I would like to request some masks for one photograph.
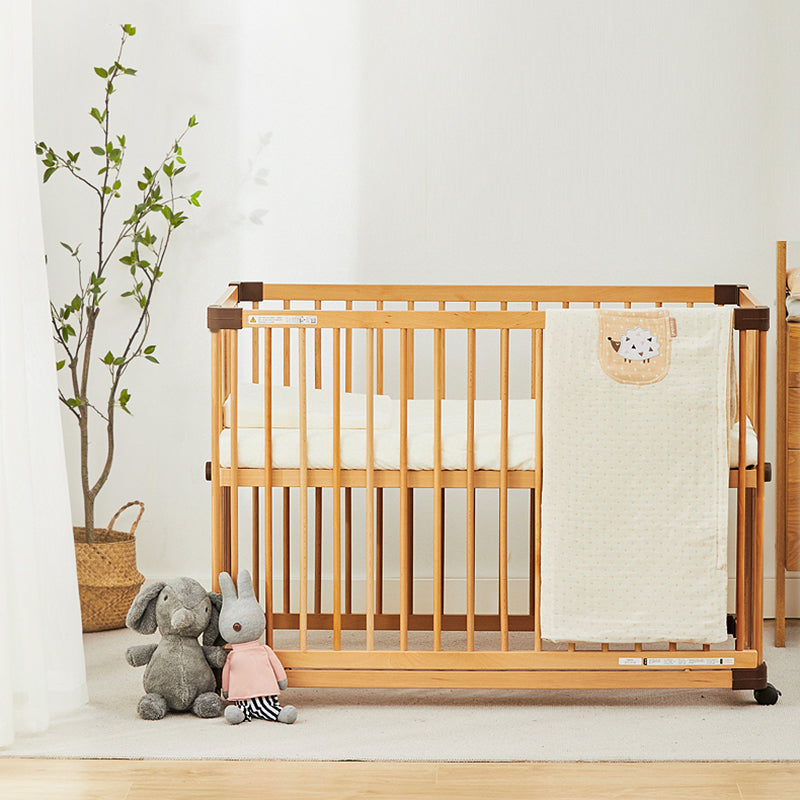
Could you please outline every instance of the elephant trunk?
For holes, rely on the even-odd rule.
[[[174,632],[182,635],[190,632],[195,623],[194,615],[188,609],[180,608],[173,613],[170,621]]]

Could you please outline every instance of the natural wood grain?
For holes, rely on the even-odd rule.
[[[0,782],[5,796],[17,800],[147,800],[158,797],[173,800],[216,800],[225,796],[246,800],[289,797],[299,800],[335,800],[357,797],[383,798],[488,800],[524,797],[558,800],[633,798],[640,800],[770,800],[798,797],[800,766],[797,762],[769,763],[704,762],[508,763],[219,761],[108,761],[0,759]]]

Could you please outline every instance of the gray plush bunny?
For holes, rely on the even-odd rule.
[[[212,668],[222,668],[227,652],[215,644],[219,636],[218,619],[222,600],[219,594],[209,593],[195,580],[181,576],[167,583],[155,582],[144,586],[134,600],[126,618],[126,626],[143,634],[153,634],[157,627],[162,637],[158,643],[129,647],[126,653],[127,662],[135,667],[146,665],[143,682],[146,694],[140,699],[137,710],[140,717],[151,720],[164,718],[168,709],[183,711],[190,709],[196,716],[205,718],[218,717],[223,713],[225,703],[216,691],[216,680]],[[203,645],[198,644],[199,635],[203,633]]]
[[[258,642],[265,629],[265,616],[255,596],[249,572],[242,570],[238,576],[238,592],[229,574],[224,572],[219,574],[219,582],[222,593],[222,606],[219,618],[220,634],[231,646],[222,674],[222,693],[232,704],[225,709],[225,719],[233,725],[255,718],[292,724],[297,718],[297,709],[293,706],[282,707],[278,701],[279,691],[287,686],[286,672],[272,649]]]

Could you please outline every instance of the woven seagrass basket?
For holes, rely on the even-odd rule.
[[[144,511],[144,504],[139,501],[134,501],[122,507],[114,516],[105,530],[95,529],[94,543],[88,544],[85,540],[85,528],[77,527],[73,528],[83,632],[89,632],[124,628],[127,613],[144,580],[144,576],[139,573],[136,564],[135,541],[135,531]],[[138,515],[128,533],[112,530],[117,519],[128,507],[140,506]]]

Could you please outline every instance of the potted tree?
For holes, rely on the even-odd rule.
[[[165,257],[174,232],[188,219],[182,210],[199,204],[200,190],[185,195],[177,190],[178,177],[186,168],[181,143],[187,131],[198,123],[193,115],[157,165],[143,167],[136,180],[137,191],[122,200],[130,180],[124,170],[127,147],[126,135],[111,131],[112,103],[119,81],[137,72],[121,63],[126,42],[137,32],[133,25],[123,24],[118,54],[111,65],[93,67],[104,86],[103,101],[89,112],[98,125],[98,137],[82,158],[79,150],[58,152],[41,140],[35,146],[44,168],[42,179],[45,184],[58,172],[66,173],[80,189],[95,196],[96,213],[91,255],[84,255],[81,244],[60,242],[75,271],[75,282],[66,302],[51,302],[51,319],[60,376],[59,397],[79,428],[80,480],[83,502],[83,525],[74,529],[84,631],[123,627],[127,611],[144,579],[136,567],[134,534],[144,508],[140,500],[125,504],[105,528],[96,526],[95,500],[109,478],[114,460],[118,412],[131,413],[131,394],[127,383],[129,367],[138,360],[157,363],[156,346],[149,341],[150,311],[155,289],[163,274]],[[129,306],[129,324],[124,337],[111,348],[102,341],[102,312],[108,291],[118,292]],[[92,474],[90,460],[91,431],[97,426],[106,430],[98,439],[100,472]],[[138,506],[138,514],[128,533],[113,530],[119,514],[131,506]]]

